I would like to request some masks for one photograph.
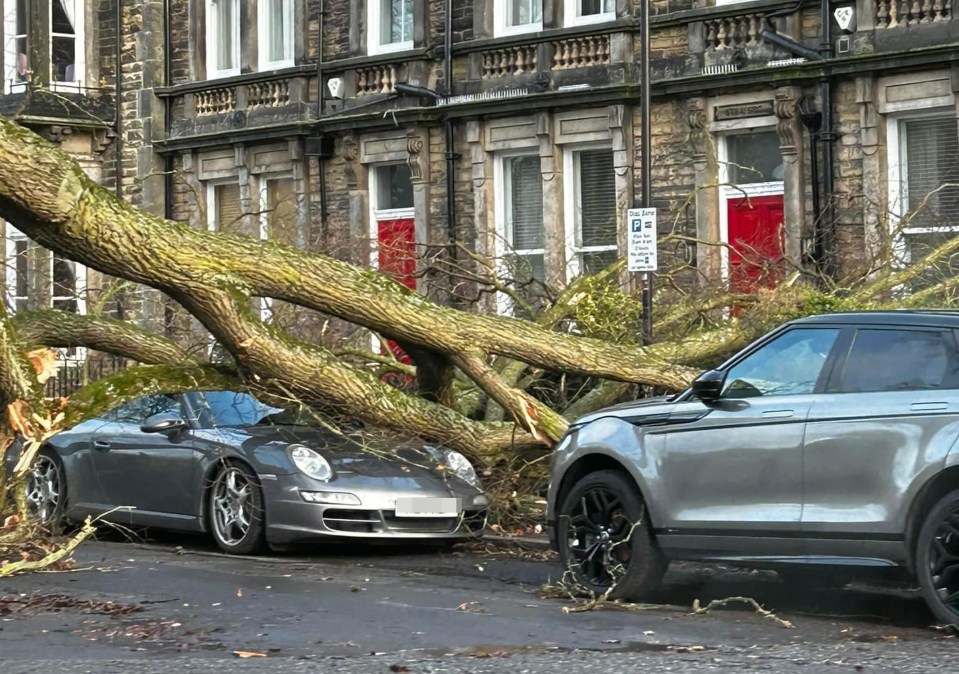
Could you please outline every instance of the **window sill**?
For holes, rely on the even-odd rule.
[[[615,14],[609,13],[611,14],[604,14],[575,17],[569,20],[565,27],[569,28],[573,28],[585,26],[594,26],[598,24],[614,22],[616,19]]]
[[[494,39],[527,35],[541,33],[543,30],[543,25],[541,22],[536,24],[531,24],[519,26],[499,26],[494,29]]]
[[[399,53],[412,51],[414,48],[414,44],[411,40],[406,42],[385,44],[372,44],[368,46],[369,55],[372,56],[389,55]]]

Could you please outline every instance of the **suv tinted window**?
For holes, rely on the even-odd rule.
[[[839,328],[806,328],[790,330],[751,354],[730,369],[725,381],[722,397],[729,398],[801,394],[813,392],[829,353],[839,333]]]
[[[844,392],[867,392],[934,389],[959,387],[959,366],[949,333],[944,331],[934,331],[895,329],[862,329],[857,331],[845,366],[841,389]]]

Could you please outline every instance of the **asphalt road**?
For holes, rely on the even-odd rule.
[[[340,548],[256,558],[232,558],[219,555],[200,540],[166,541],[150,545],[110,541],[85,544],[77,554],[79,571],[0,580],[0,672],[70,673],[207,672],[408,672],[441,674],[447,672],[700,672],[937,672],[954,670],[956,639],[950,631],[931,627],[933,620],[913,591],[858,584],[832,592],[784,584],[773,573],[697,567],[672,568],[657,605],[631,611],[606,608],[583,612],[566,612],[573,602],[542,597],[538,588],[560,573],[556,563],[492,558],[484,554],[396,548]],[[744,606],[733,606],[702,615],[690,615],[691,604],[738,595],[753,597],[795,627],[789,628]],[[241,659],[237,652],[260,654]]]

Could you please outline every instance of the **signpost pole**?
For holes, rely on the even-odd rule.
[[[641,206],[645,209],[651,209],[651,119],[650,60],[649,4],[653,0],[641,0],[640,31],[642,72],[641,87]],[[652,270],[648,269],[643,273],[642,289],[643,345],[651,344],[653,336],[652,305],[653,281]],[[654,241],[656,233],[654,229]]]

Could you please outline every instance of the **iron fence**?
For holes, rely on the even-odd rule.
[[[67,357],[60,360],[58,371],[56,375],[48,380],[45,385],[45,394],[49,397],[67,397],[87,384],[115,373],[134,364],[133,362],[123,358],[113,357],[98,357],[79,359]]]

